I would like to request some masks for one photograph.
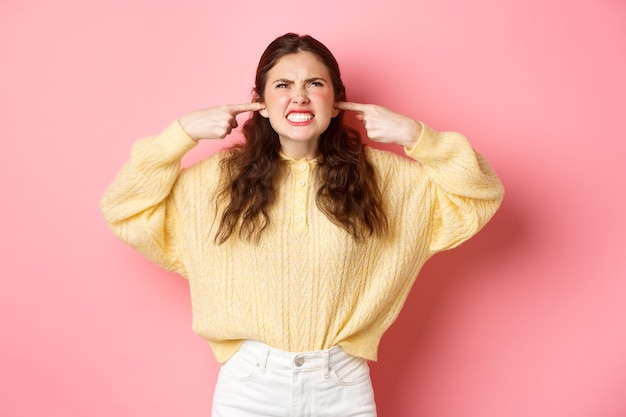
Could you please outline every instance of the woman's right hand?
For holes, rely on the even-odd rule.
[[[238,126],[236,118],[238,114],[250,111],[258,111],[266,107],[261,103],[256,102],[250,103],[231,105],[223,105],[195,111],[179,118],[179,122],[181,126],[190,138],[196,141],[203,139],[224,139],[232,130]]]

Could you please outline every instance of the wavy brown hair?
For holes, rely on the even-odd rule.
[[[360,240],[372,235],[382,235],[387,228],[387,220],[383,208],[381,193],[376,180],[376,172],[366,156],[359,132],[343,123],[343,111],[331,120],[326,131],[321,135],[318,147],[319,161],[316,174],[319,186],[316,199],[317,207],[334,223],[344,229],[355,238]],[[276,184],[285,165],[279,156],[280,144],[278,135],[272,128],[268,119],[255,112],[243,125],[245,141],[231,147],[221,163],[225,178],[220,194],[220,200],[226,203],[215,238],[216,242],[223,243],[236,231],[242,239],[257,240],[270,223],[269,210],[276,199]],[[338,63],[328,48],[311,36],[289,33],[275,39],[267,48],[262,55],[257,69],[253,93],[256,101],[264,102],[264,93],[268,73],[282,56],[303,51],[314,53],[329,70],[334,91],[335,101],[346,101],[345,87],[341,79]]]

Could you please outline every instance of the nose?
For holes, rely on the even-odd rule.
[[[302,87],[292,88],[292,103],[297,104],[301,104],[308,103],[309,100],[306,88]]]

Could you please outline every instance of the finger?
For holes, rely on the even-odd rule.
[[[354,111],[355,112],[361,113],[365,111],[368,105],[352,102],[336,102],[334,105],[335,108],[342,110]]]
[[[251,103],[247,103],[231,105],[229,106],[229,110],[230,110],[232,114],[237,114],[250,111],[257,111],[261,110],[265,108],[265,104],[258,102],[255,102]]]

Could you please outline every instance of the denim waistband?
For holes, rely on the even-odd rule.
[[[237,353],[241,355],[249,361],[255,363],[262,369],[279,369],[290,370],[294,372],[301,372],[317,370],[324,370],[325,375],[332,366],[353,357],[338,346],[325,350],[306,352],[289,352],[277,349],[260,342],[252,340],[245,340]]]

